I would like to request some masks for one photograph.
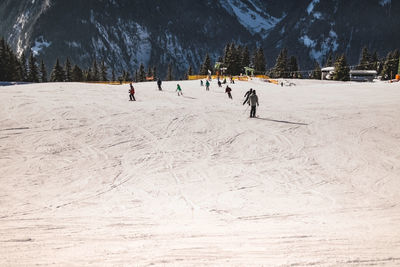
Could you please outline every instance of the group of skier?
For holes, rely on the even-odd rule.
[[[243,105],[247,104],[251,107],[250,114],[250,118],[252,118],[256,117],[256,107],[259,106],[258,97],[255,90],[251,89],[250,90],[246,92],[244,96],[245,100],[244,99]],[[130,84],[130,88],[129,93],[130,101],[136,101],[135,96],[135,90],[133,86],[132,81]],[[225,91],[225,93],[227,93],[229,98],[232,99],[232,90],[227,84]],[[177,84],[177,88],[176,91],[178,95],[179,96],[183,96],[181,85]],[[162,92],[162,86],[161,88],[162,83],[161,79],[158,79],[157,82],[158,90]],[[210,84],[209,80],[206,80],[205,84],[206,88],[206,91],[209,91]],[[201,80],[199,85],[203,86],[203,80]],[[221,87],[221,83],[218,79],[218,83],[219,87]]]

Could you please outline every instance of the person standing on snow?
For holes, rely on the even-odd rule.
[[[206,84],[206,91],[209,91],[209,88],[210,84],[208,80],[207,79],[205,86]]]
[[[200,80],[200,85],[202,88],[203,84],[203,80]]]
[[[177,89],[176,90],[178,94],[178,96],[181,95],[183,96],[182,90],[179,84],[177,84]]]
[[[244,103],[243,101],[243,106],[248,100],[250,95],[251,95],[253,91],[252,87],[250,90],[246,92],[244,96],[245,98]]]
[[[251,107],[250,116],[250,118],[254,118],[256,115],[256,106],[259,106],[258,99],[258,95],[257,97],[256,92],[254,89],[252,93],[249,97],[248,102]]]
[[[231,93],[232,89],[228,86],[226,86],[226,90],[225,91],[228,95],[229,98],[232,99],[232,97]]]
[[[160,78],[158,78],[157,83],[159,91],[161,91],[162,90],[161,86],[162,82]]]
[[[132,81],[130,84],[130,91],[129,89],[130,96],[129,94],[130,98],[130,101],[136,101],[135,97],[134,96],[135,92],[134,88],[132,84]]]

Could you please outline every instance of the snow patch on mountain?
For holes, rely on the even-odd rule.
[[[270,30],[276,26],[286,15],[284,14],[282,18],[277,18],[272,16],[268,14],[257,6],[254,2],[250,0],[245,2],[236,0],[220,0],[221,4],[230,14],[235,16],[242,25],[246,28],[253,34],[260,34],[265,39],[268,35]]]
[[[379,4],[382,6],[389,5],[391,5],[391,0],[380,0]]]
[[[325,55],[329,53],[329,51],[337,51],[337,50],[339,46],[337,39],[338,39],[336,32],[331,29],[329,33],[328,32],[328,37],[322,39],[320,43],[316,40],[311,39],[308,35],[304,35],[299,38],[299,42],[301,43],[308,48],[310,48],[309,56],[315,60],[320,61],[322,60]]]
[[[49,47],[51,44],[51,42],[46,41],[42,35],[35,40],[35,44],[31,49],[31,50],[34,55],[34,56],[38,56],[41,51],[45,48]]]
[[[316,3],[317,4],[321,1],[319,0],[312,0],[310,4],[308,5],[307,10],[308,15],[311,15],[309,14],[313,13]]]

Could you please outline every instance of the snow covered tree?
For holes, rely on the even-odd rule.
[[[91,68],[89,67],[87,70],[83,71],[83,77],[84,81],[93,81],[93,72]]]
[[[123,81],[127,82],[128,81],[132,81],[132,79],[130,75],[129,71],[125,71],[124,69],[122,77]],[[143,68],[143,72],[144,74],[144,70]]]
[[[255,53],[253,62],[256,73],[260,73],[264,74],[266,69],[266,62],[263,50],[261,47],[257,49]]]
[[[334,65],[334,71],[333,80],[340,81],[346,81],[350,80],[350,75],[349,77],[350,70],[348,65],[347,64],[346,58],[344,54],[340,55]]]
[[[203,75],[208,75],[208,70],[211,70],[212,72],[211,60],[208,53],[205,56],[205,58],[203,62],[203,63],[200,68],[200,73],[198,74]]]
[[[50,80],[53,82],[63,82],[65,79],[65,75],[64,71],[59,62],[59,59],[57,58],[55,65],[52,71]]]
[[[370,70],[371,68],[371,56],[367,48],[368,47],[363,47],[361,53],[359,65],[357,67],[358,70]]]
[[[100,80],[104,82],[104,81],[108,81],[107,76],[107,66],[105,64],[104,60],[102,60],[100,68]]]
[[[40,82],[45,83],[48,81],[47,78],[47,71],[43,60],[41,60],[40,69]]]
[[[314,64],[314,69],[311,76],[312,79],[321,79],[321,69],[320,65],[316,60]]]
[[[283,48],[280,52],[277,58],[276,63],[273,69],[273,76],[276,78],[284,78],[288,76],[288,72],[287,61],[288,63],[287,54],[287,49],[285,48]]]
[[[167,75],[166,80],[169,81],[173,80],[173,74],[172,65],[170,64],[168,64]]]
[[[72,69],[71,76],[71,81],[76,82],[82,82],[84,80],[84,76],[83,72],[79,66],[75,64]]]
[[[72,81],[71,77],[72,69],[71,64],[69,60],[69,58],[67,58],[65,63],[64,65],[65,81],[68,82]]]
[[[3,37],[2,39],[1,37],[0,42],[0,81],[5,81],[5,76],[7,63],[6,50],[6,43]]]

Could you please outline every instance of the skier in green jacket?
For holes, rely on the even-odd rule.
[[[177,89],[176,90],[178,94],[178,96],[181,95],[183,96],[182,90],[179,84],[177,84]]]
[[[209,91],[209,88],[210,84],[208,80],[207,79],[205,84],[206,86],[206,91]]]

